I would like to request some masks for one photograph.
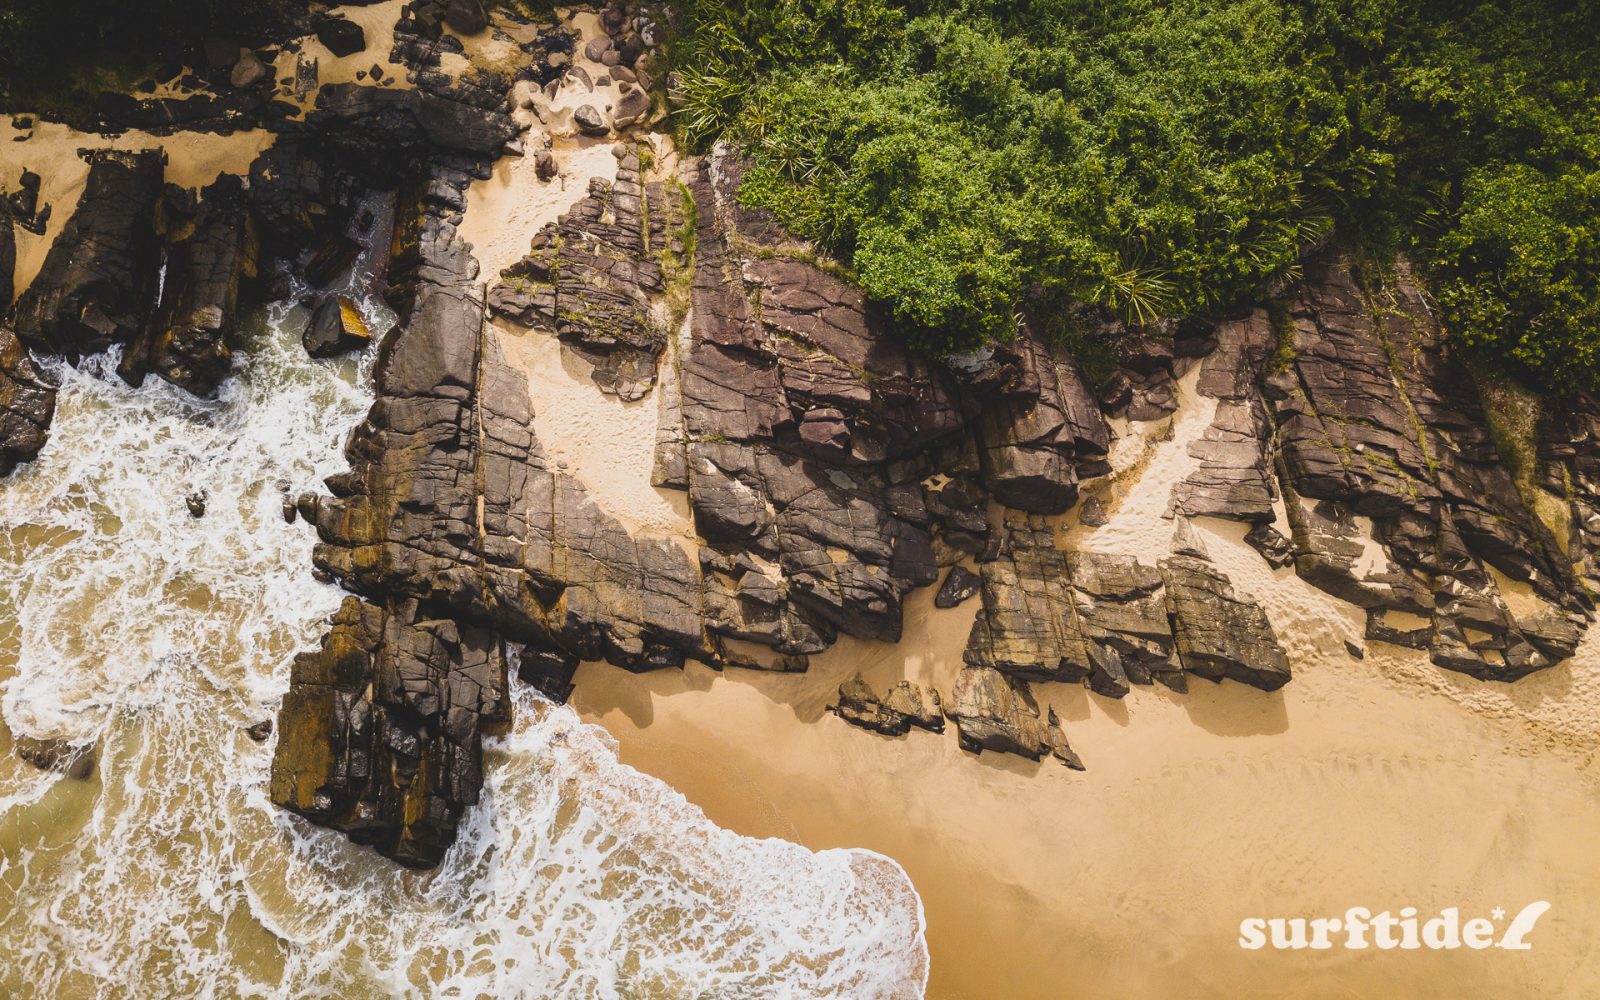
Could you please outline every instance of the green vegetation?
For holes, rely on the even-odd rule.
[[[1303,249],[1332,235],[1373,255],[1409,254],[1426,270],[1451,333],[1491,363],[1555,391],[1600,385],[1600,3],[1595,0],[1510,0],[1499,4],[1429,0],[760,0],[740,4],[680,0],[674,58],[681,82],[680,131],[697,148],[727,137],[753,158],[741,196],[839,255],[923,348],[940,353],[1011,335],[1019,314],[1065,315],[1040,305],[1070,299],[1104,305],[1132,324],[1213,315],[1295,274]]]

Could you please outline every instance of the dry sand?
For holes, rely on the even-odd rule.
[[[1594,996],[1600,987],[1600,857],[1590,840],[1600,820],[1600,778],[1592,751],[1600,734],[1600,630],[1572,662],[1512,685],[1486,684],[1436,669],[1421,654],[1375,645],[1358,661],[1343,646],[1361,637],[1360,613],[1264,562],[1242,543],[1242,526],[1208,519],[1196,528],[1238,590],[1263,600],[1294,663],[1295,681],[1278,693],[1196,681],[1189,696],[1144,688],[1117,702],[1072,685],[1036,685],[1039,702],[1054,704],[1089,771],[960,751],[954,733],[886,739],[855,730],[825,711],[841,682],[860,669],[880,692],[902,677],[950,691],[978,602],[936,611],[930,589],[912,595],[901,645],[843,640],[802,675],[690,668],[637,676],[603,664],[585,664],[577,676],[576,708],[616,736],[623,762],[667,780],[718,823],[744,834],[790,838],[812,848],[865,847],[897,859],[910,874],[926,905],[935,1000],[1029,1000],[1033,998]],[[538,439],[627,524],[684,538],[689,528],[681,494],[648,487],[657,401],[624,404],[593,387],[586,363],[564,355],[549,334],[500,329],[502,350],[529,372]],[[1241,918],[1341,915],[1347,908],[1461,907],[1467,917],[1540,899],[1554,903],[1524,952],[1241,951],[1236,941]],[[1180,382],[1182,408],[1171,421],[1120,428],[1115,478],[1095,485],[1113,519],[1095,531],[1061,519],[1063,544],[1156,560],[1165,554],[1175,523],[1165,518],[1171,488],[1197,465],[1186,448],[1209,424],[1217,403],[1194,394],[1194,372]],[[549,123],[565,179],[541,186],[527,161],[509,160],[470,193],[465,229],[489,275],[524,253],[529,238],[609,170],[609,148],[573,144],[566,112],[581,95],[564,89],[555,102],[536,102]]]
[[[1600,725],[1600,635],[1574,661],[1513,685],[1484,684],[1433,668],[1421,654],[1375,645],[1361,662],[1344,652],[1343,639],[1360,633],[1354,610],[1265,563],[1241,542],[1241,526],[1206,520],[1199,533],[1239,589],[1263,600],[1294,659],[1295,681],[1275,694],[1196,681],[1189,696],[1142,688],[1120,703],[1069,685],[1036,685],[1037,696],[1056,707],[1089,772],[960,750],[953,733],[884,739],[853,729],[824,711],[842,681],[859,668],[879,691],[903,677],[950,690],[977,604],[936,611],[926,590],[909,602],[905,640],[898,647],[844,640],[800,676],[703,669],[636,677],[602,664],[585,665],[577,677],[576,707],[616,735],[624,762],[667,780],[721,824],[745,834],[790,838],[813,848],[863,846],[892,856],[908,870],[926,905],[933,970],[930,998],[1028,998],[1592,996],[1600,987],[1600,855],[1591,844],[1600,804],[1593,750]],[[1537,898],[1554,903],[1527,952],[1241,951],[1237,926],[1247,916],[1338,916],[1348,908],[1459,907],[1470,917],[1503,906],[1513,914]],[[1188,379],[1174,439],[1154,445],[1103,535],[1071,530],[1071,543],[1155,559],[1174,527],[1161,517],[1168,488],[1187,471],[1187,442],[1205,427]]]
[[[136,150],[161,148],[167,151],[166,182],[197,189],[212,183],[222,173],[245,174],[259,153],[272,145],[276,135],[265,130],[244,130],[228,136],[188,132],[163,137],[133,130],[111,137],[78,132],[60,123],[38,122],[31,131],[31,137],[18,143],[13,139],[24,132],[13,127],[10,117],[0,117],[0,190],[16,191],[22,170],[31,170],[41,176],[40,205],[51,205],[51,215],[44,235],[34,235],[17,226],[16,292],[19,296],[34,279],[55,239],[70,218],[83,191],[89,168],[78,151],[103,149]]]

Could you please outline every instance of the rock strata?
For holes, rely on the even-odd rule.
[[[8,475],[19,464],[33,459],[44,446],[55,410],[56,388],[44,378],[25,347],[8,326],[0,325],[0,477]]]
[[[1068,744],[1053,709],[1042,719],[1025,682],[1013,681],[995,669],[970,666],[959,674],[951,700],[946,707],[946,715],[956,723],[961,747],[976,754],[986,750],[1023,756],[1037,761],[1046,755],[1053,755],[1062,763],[1076,770],[1084,770],[1084,765]]]
[[[905,735],[913,726],[932,732],[942,732],[944,728],[942,701],[937,691],[930,688],[925,698],[922,688],[908,681],[901,681],[880,699],[862,675],[858,673],[839,688],[839,701],[830,709],[841,718],[853,725],[885,735]]]

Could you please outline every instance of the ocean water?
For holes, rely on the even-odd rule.
[[[197,400],[154,378],[136,391],[116,379],[114,355],[49,369],[61,386],[54,432],[42,457],[0,482],[0,997],[68,999],[81,997],[858,998],[920,996],[929,971],[921,904],[903,869],[870,851],[811,851],[785,841],[748,839],[718,828],[667,785],[620,764],[608,734],[527,690],[518,690],[513,731],[490,742],[484,803],[467,814],[458,844],[437,872],[412,873],[270,806],[265,791],[273,744],[249,740],[245,728],[275,715],[293,653],[313,645],[343,594],[311,578],[312,530],[283,522],[280,502],[344,467],[340,445],[370,404],[370,358],[312,361],[297,343],[304,312],[279,305],[254,321],[250,349],[216,400]],[[34,769],[10,753],[14,734],[92,746],[98,763],[86,781]],[[208,512],[193,519],[184,497],[203,490]]]

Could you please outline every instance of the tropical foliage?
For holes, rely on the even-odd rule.
[[[1596,235],[1600,193],[1600,3],[1521,0],[1498,4],[1418,0],[763,0],[739,4],[683,0],[674,47],[684,137],[701,148],[723,137],[745,149],[753,162],[741,197],[832,248],[926,349],[945,352],[1011,334],[1019,308],[1065,296],[1106,305],[1132,323],[1216,314],[1294,274],[1304,249],[1330,236],[1386,254],[1406,252],[1428,268],[1446,321],[1462,342],[1555,389],[1594,386],[1600,367],[1600,255]]]

